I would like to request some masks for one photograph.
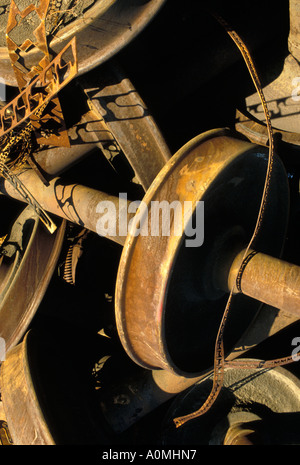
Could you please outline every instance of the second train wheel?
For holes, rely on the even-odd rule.
[[[2,198],[2,210],[11,217],[10,225],[7,225],[7,235],[2,245],[1,253],[0,276],[1,280],[0,289],[0,336],[5,344],[5,352],[15,346],[25,334],[43,298],[56,266],[63,244],[66,222],[60,220],[55,234],[49,234],[41,223],[34,211],[29,206],[21,210],[12,202]],[[3,208],[5,203],[9,210]]]
[[[107,433],[101,421],[95,401],[91,375],[93,357],[103,357],[110,353],[110,341],[106,338],[96,338],[82,330],[78,339],[76,328],[69,323],[64,325],[60,322],[55,320],[45,328],[40,327],[30,330],[25,336],[22,341],[8,352],[6,359],[1,366],[0,377],[3,409],[5,417],[14,445],[90,445],[109,444],[113,439]]]

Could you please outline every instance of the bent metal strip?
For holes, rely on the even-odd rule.
[[[78,67],[77,64],[76,39],[75,36],[50,63],[47,67],[43,69],[39,75],[14,99],[0,110],[0,137],[6,134],[10,131],[14,129],[36,113],[46,104],[64,87],[76,76]]]

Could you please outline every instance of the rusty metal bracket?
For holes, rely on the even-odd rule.
[[[77,65],[76,38],[74,37],[68,44],[41,72],[22,92],[8,104],[1,109],[0,114],[0,137],[6,134],[20,125],[25,122],[31,116],[33,125],[38,119],[35,115],[44,106],[65,86],[72,80],[77,73]]]
[[[7,46],[12,65],[20,91],[24,90],[34,78],[38,76],[42,70],[49,66],[51,60],[48,49],[45,25],[45,21],[49,6],[50,0],[40,0],[38,4],[32,3],[23,7],[18,0],[11,0],[6,36]],[[45,109],[40,119],[37,121],[31,117],[38,143],[42,144],[64,146],[70,146],[61,106],[57,95]],[[27,66],[26,54],[32,53],[33,48],[37,50],[37,63],[33,66]],[[24,23],[26,26],[26,38],[24,35]],[[47,77],[51,76],[50,69]]]
[[[39,124],[39,118],[41,113],[49,102],[59,91],[64,86],[76,75],[77,70],[76,41],[74,37],[71,42],[59,53],[49,65],[44,68],[41,72],[14,100],[4,107],[0,113],[0,137],[10,133],[13,139],[12,130],[23,123],[30,117],[33,127],[35,127],[35,123]],[[0,166],[0,173],[19,193],[25,200],[28,204],[32,206],[43,222],[51,233],[55,232],[56,227],[54,223],[32,195],[9,167],[5,163],[7,157],[3,155]]]
[[[136,182],[141,184],[145,191],[149,188],[155,177],[171,157],[171,153],[163,136],[156,124],[150,112],[134,86],[117,62],[110,62],[109,66],[102,67],[101,76],[90,74],[79,79],[79,83],[85,92],[90,110],[106,129],[106,134],[111,136],[111,141],[109,145],[113,147],[114,152],[117,153],[122,150],[134,172]]]

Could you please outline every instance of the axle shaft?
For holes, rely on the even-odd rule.
[[[33,169],[27,169],[17,173],[18,177],[45,211],[67,220],[106,237],[115,242],[123,245],[126,238],[126,234],[119,234],[120,229],[125,231],[125,227],[129,222],[133,215],[128,213],[128,202],[126,198],[122,199],[82,185],[76,184],[66,184],[58,177],[52,179],[47,187],[38,176]],[[24,201],[17,191],[4,179],[0,181],[0,193],[21,201]],[[114,227],[112,232],[104,227],[99,221],[103,213],[105,215],[106,221]],[[99,204],[108,205],[108,202],[116,208],[99,212]]]
[[[248,296],[286,312],[300,317],[300,267],[262,253],[253,253],[242,274],[240,283],[242,293]],[[228,289],[235,289],[237,293],[236,280],[245,252],[243,249],[235,258],[231,266],[228,277]]]

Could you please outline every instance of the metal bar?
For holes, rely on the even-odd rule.
[[[73,166],[91,153],[91,152],[99,147],[98,143],[106,138],[105,128],[102,121],[96,119],[90,111],[81,116],[81,119],[73,127],[69,129],[69,135],[71,147],[52,147],[38,151],[34,156],[36,162],[39,167],[46,175],[53,176],[57,176]]]
[[[91,143],[81,144],[72,145],[71,148],[62,147],[58,147],[47,149],[40,152],[34,157],[36,162],[41,170],[48,175],[52,176],[56,176],[61,174],[65,171],[73,166],[91,153],[95,148],[95,144]]]
[[[241,293],[286,312],[300,317],[300,267],[262,253],[254,253],[251,257],[244,270],[241,277]],[[228,290],[236,287],[236,280],[245,252],[243,249],[236,257],[231,265],[228,277]]]
[[[115,197],[88,187],[77,184],[66,184],[58,177],[52,179],[46,186],[33,169],[27,169],[16,174],[19,179],[27,188],[44,210],[81,226],[100,235],[102,235],[122,245],[124,244],[126,237],[127,226],[130,220],[135,214],[128,214],[128,199]],[[7,181],[2,179],[0,182],[0,193],[24,202],[24,200],[20,195]],[[100,221],[101,217],[104,213],[110,228],[104,229]],[[107,211],[100,211],[99,206],[100,202],[104,202],[103,207],[107,206]],[[125,231],[122,234],[118,231]]]
[[[107,129],[114,137],[135,172],[136,179],[143,187],[145,191],[149,188],[157,174],[171,157],[170,151],[161,133],[157,127],[147,107],[132,84],[117,63],[110,63],[109,67],[102,68],[100,75],[92,74],[79,79],[87,96],[90,108],[99,119],[103,118]]]

